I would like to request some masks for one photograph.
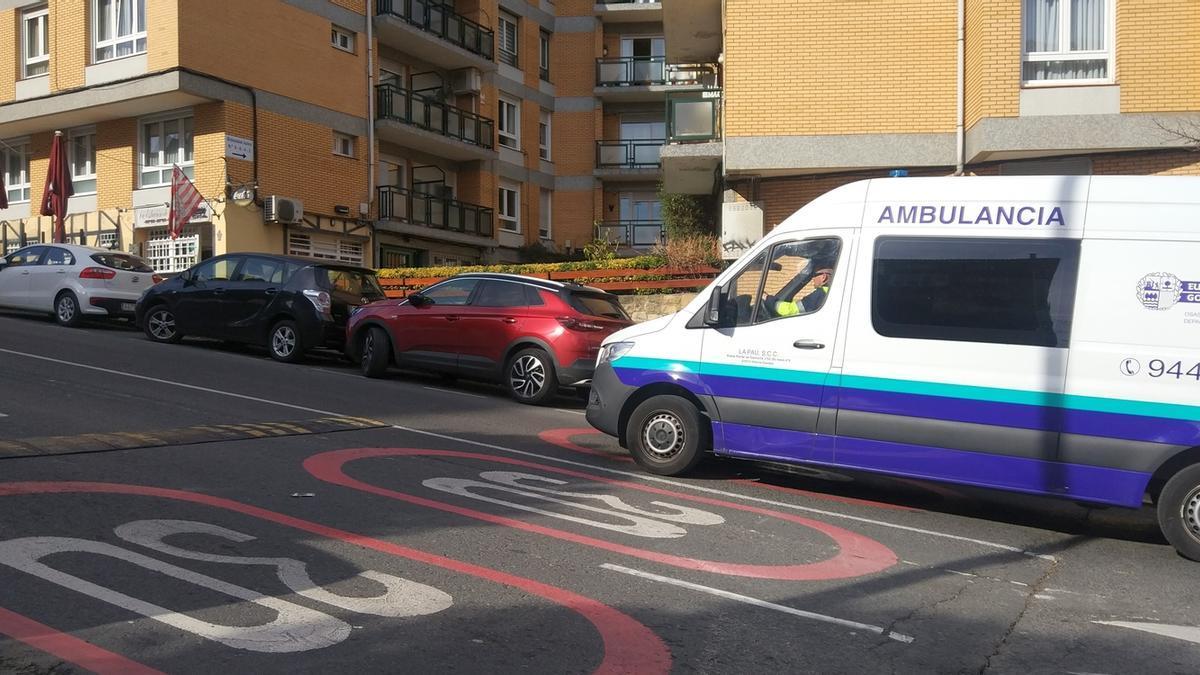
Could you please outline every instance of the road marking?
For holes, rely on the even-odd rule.
[[[156,670],[62,632],[0,607],[0,635],[7,635],[34,648],[101,675],[162,675],[161,671]]]
[[[422,386],[423,389],[449,394],[471,397],[474,398],[485,399],[490,398],[487,396],[459,391],[427,386]]]
[[[1190,626],[1141,622],[1109,621],[1092,621],[1096,624],[1126,628],[1177,639],[1193,643],[1200,644],[1200,627]]]
[[[1016,547],[998,543],[857,516],[754,497],[672,480],[650,475],[623,471],[515,449],[488,443],[393,424],[392,428],[413,433],[454,441],[559,463],[567,464],[650,482],[655,482],[731,498],[766,504],[776,507],[802,511],[910,532],[970,543],[985,547],[1008,551],[1051,562],[1058,562],[1054,556],[1032,552]],[[338,413],[261,398],[145,376],[1,348],[0,352],[65,365],[74,366],[95,371],[246,400],[275,405],[324,415],[339,416]]]
[[[9,416],[8,415],[3,413],[0,413],[0,418],[4,418]]]
[[[566,409],[554,408],[553,410],[560,412],[578,415],[586,415],[585,411],[572,410]]]
[[[684,588],[731,600],[804,618],[837,625],[857,630],[862,630],[884,636],[896,641],[908,644],[915,640],[912,636],[886,630],[885,628],[784,606],[759,599],[715,588],[608,563],[604,563],[599,566],[604,569]]]
[[[1051,562],[1058,562],[1053,555],[1041,554],[1004,544],[884,521],[766,499],[673,480],[651,475],[624,471],[531,452],[522,451],[494,444],[398,425],[391,425],[397,430],[449,440],[558,463],[576,466],[644,481],[664,484],[706,493],[783,508],[860,522],[873,525],[949,539],[1012,552]]]

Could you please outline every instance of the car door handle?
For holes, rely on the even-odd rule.
[[[57,270],[56,273],[61,275],[65,275],[66,274],[65,270]]]
[[[222,295],[225,293],[225,289],[221,288],[218,288],[213,290],[213,294],[216,295]]]
[[[22,270],[21,275],[26,276],[30,274],[30,272],[28,271],[23,271]]]
[[[793,344],[794,348],[811,350],[822,349],[826,346],[822,343],[815,342],[811,340],[802,339],[800,340],[796,340]]]
[[[447,321],[455,321],[459,320],[460,317],[453,315],[449,315],[445,317]]]
[[[264,293],[267,295],[273,295],[277,293],[277,289],[273,288],[267,288],[269,289],[265,289]]]
[[[506,317],[502,319],[502,323],[503,322],[507,324],[515,324],[517,321],[517,319],[512,317]]]

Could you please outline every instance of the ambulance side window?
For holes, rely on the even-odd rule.
[[[754,323],[760,323],[775,319],[815,313],[823,307],[831,289],[840,251],[841,242],[836,237],[779,243],[771,249],[770,262],[760,294]]]

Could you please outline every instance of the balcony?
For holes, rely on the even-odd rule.
[[[602,22],[607,24],[628,23],[660,23],[663,19],[663,3],[659,0],[595,0],[594,12]]]
[[[473,245],[489,245],[494,243],[493,209],[394,186],[380,186],[378,190],[379,220],[378,229],[419,236],[435,236],[442,239]],[[440,231],[433,234],[430,229]]]
[[[430,97],[389,84],[376,85],[376,126],[380,139],[456,161],[495,159],[498,155],[493,150],[494,122],[490,119]]]
[[[452,4],[444,4],[439,0],[376,0],[376,28],[380,43],[420,57],[424,61],[438,67],[449,70],[467,67],[474,67],[486,70],[495,70],[493,31],[454,12]]]
[[[626,140],[602,140],[596,142],[596,166],[595,175],[602,179],[641,180],[657,180],[661,175],[661,164],[660,153],[665,143],[665,139],[628,139]]]
[[[597,225],[597,238],[622,246],[637,248],[645,248],[655,246],[665,242],[666,237],[664,225],[661,221],[647,220],[620,220],[618,221],[603,221]]]
[[[664,190],[671,193],[710,194],[723,156],[720,125],[721,91],[713,90],[697,92],[672,92],[667,95],[667,125],[668,145],[661,150]]]
[[[597,97],[613,102],[652,102],[662,99],[662,94],[672,91],[699,91],[718,87],[717,68],[716,64],[706,64],[682,66],[668,66],[664,56],[601,58],[596,60],[596,85],[594,93]]]

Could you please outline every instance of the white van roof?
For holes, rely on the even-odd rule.
[[[1200,177],[1182,176],[951,176],[870,179],[841,186],[815,199],[779,225],[776,230],[801,230],[816,227],[855,227],[863,225],[931,226],[959,230],[1010,228],[1015,232],[1058,232],[1065,236],[1100,238],[1167,238],[1177,240],[1200,240]]]

